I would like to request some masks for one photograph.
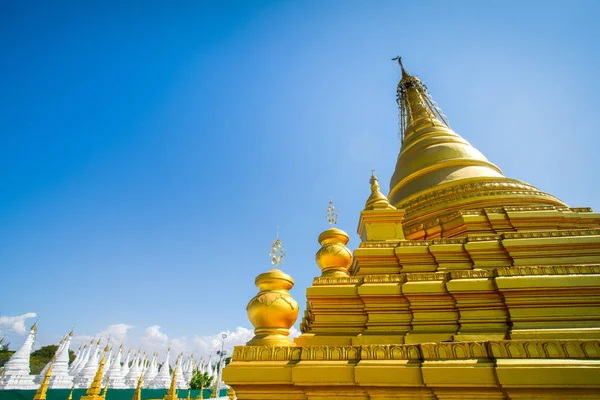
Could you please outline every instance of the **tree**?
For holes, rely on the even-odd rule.
[[[32,352],[31,355],[32,358],[46,359],[51,360],[54,355],[58,349],[58,345],[46,345],[48,346],[44,346],[39,349]]]
[[[192,378],[190,382],[190,388],[195,390],[203,388],[205,389],[210,388],[213,382],[214,377],[210,376],[207,372],[202,373],[199,369],[195,369]]]
[[[0,350],[0,367],[4,366],[4,365],[10,358],[14,352],[9,350],[9,344],[4,344]]]
[[[58,349],[58,345],[47,345],[31,353],[30,363],[31,373],[34,374],[39,374],[46,364],[51,361],[55,354]],[[71,350],[69,350],[69,360],[72,361],[75,357],[75,353]]]

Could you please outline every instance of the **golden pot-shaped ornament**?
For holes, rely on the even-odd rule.
[[[352,252],[345,246],[349,240],[348,234],[341,230],[336,228],[331,228],[319,234],[318,241],[322,246],[316,254],[316,263],[322,271],[322,276],[348,276],[348,271],[352,263]]]
[[[246,310],[250,321],[254,327],[255,336],[246,345],[288,346],[295,346],[294,342],[289,337],[289,330],[297,320],[299,308],[297,303],[287,291],[294,286],[294,279],[276,268],[259,275],[254,282],[260,291],[248,304]]]

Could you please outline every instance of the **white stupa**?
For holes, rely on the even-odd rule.
[[[87,344],[87,350],[84,346],[84,351],[81,358],[77,364],[73,366],[70,370],[70,375],[76,378],[83,369],[89,360],[91,355],[93,351],[93,339],[88,346]]]
[[[213,370],[211,362],[212,360],[212,355],[209,355],[209,358],[206,365],[206,372],[207,372],[209,376],[214,376],[213,374]]]
[[[128,373],[125,377],[125,386],[128,388],[136,388],[137,384],[142,373],[141,368],[141,361],[139,351],[138,351],[135,356]]]
[[[105,364],[103,370],[103,376],[102,378],[104,382],[104,379],[108,371],[109,370],[112,363],[113,354],[113,350],[112,346],[109,350],[108,356],[107,356]]]
[[[157,389],[169,388],[171,380],[171,377],[169,369],[170,353],[170,349],[169,347],[166,358],[159,371],[156,377],[149,385],[150,388]]]
[[[122,354],[122,345],[121,345],[118,352],[117,356],[114,358],[112,363],[104,378],[104,384],[113,389],[122,389],[126,388],[124,382],[124,378],[122,374],[121,360]]]
[[[157,353],[154,353],[151,361],[143,376],[143,384],[145,388],[151,387],[150,386],[151,382],[155,379],[158,373],[158,369],[157,358],[158,357]]]
[[[123,378],[124,380],[125,378],[129,372],[130,367],[129,366],[130,362],[130,358],[131,350],[128,350],[127,356],[125,361],[122,366],[121,370],[121,374]]]
[[[141,376],[145,375],[146,372],[149,367],[150,363],[147,356],[146,352],[144,352],[143,355],[140,365]]]
[[[56,353],[51,377],[50,378],[48,387],[52,389],[62,389],[71,388],[73,384],[73,377],[69,375],[69,350],[73,334],[72,330],[61,343]]]
[[[100,345],[100,340],[98,340],[97,344],[91,353],[89,359],[85,365],[74,379],[75,387],[80,388],[88,388],[93,381],[99,365]]]
[[[73,371],[75,366],[80,362],[84,352],[86,348],[86,346],[80,346],[77,352],[74,360],[70,364],[68,371],[69,375],[73,376],[72,375],[72,371]]]
[[[189,385],[193,376],[194,371],[196,367],[193,356],[193,352],[192,354],[188,359],[187,364],[186,362],[186,367],[184,370],[184,374],[185,380],[187,383]]]
[[[4,366],[2,376],[0,376],[0,389],[37,389],[37,386],[34,382],[34,376],[30,374],[30,355],[34,344],[37,331],[37,327],[35,323],[31,328],[29,334],[21,348],[15,352]]]
[[[188,389],[189,387],[188,383],[187,383],[183,373],[182,364],[181,362],[183,354],[180,354],[176,363],[175,370],[177,371],[176,378],[176,388],[179,389]]]

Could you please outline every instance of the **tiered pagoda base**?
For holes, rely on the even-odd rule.
[[[599,399],[600,393],[600,340],[501,340],[480,342],[450,342],[394,345],[266,347],[258,346],[241,346],[234,349],[233,362],[225,369],[227,381],[234,386],[239,399],[258,400],[276,400],[291,399],[304,400],[347,399],[368,400],[421,399]]]

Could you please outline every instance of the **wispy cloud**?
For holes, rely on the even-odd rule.
[[[37,313],[30,312],[19,316],[0,316],[0,330],[8,332],[15,332],[20,334],[24,334],[28,331],[28,327],[26,327],[25,322],[28,319],[37,317]]]
[[[127,343],[127,335],[130,330],[134,328],[134,326],[123,323],[119,323],[110,325],[105,329],[94,335],[75,335],[72,342],[74,346],[88,343],[93,340],[101,339],[103,343],[107,343],[111,346],[118,346],[123,343]]]

